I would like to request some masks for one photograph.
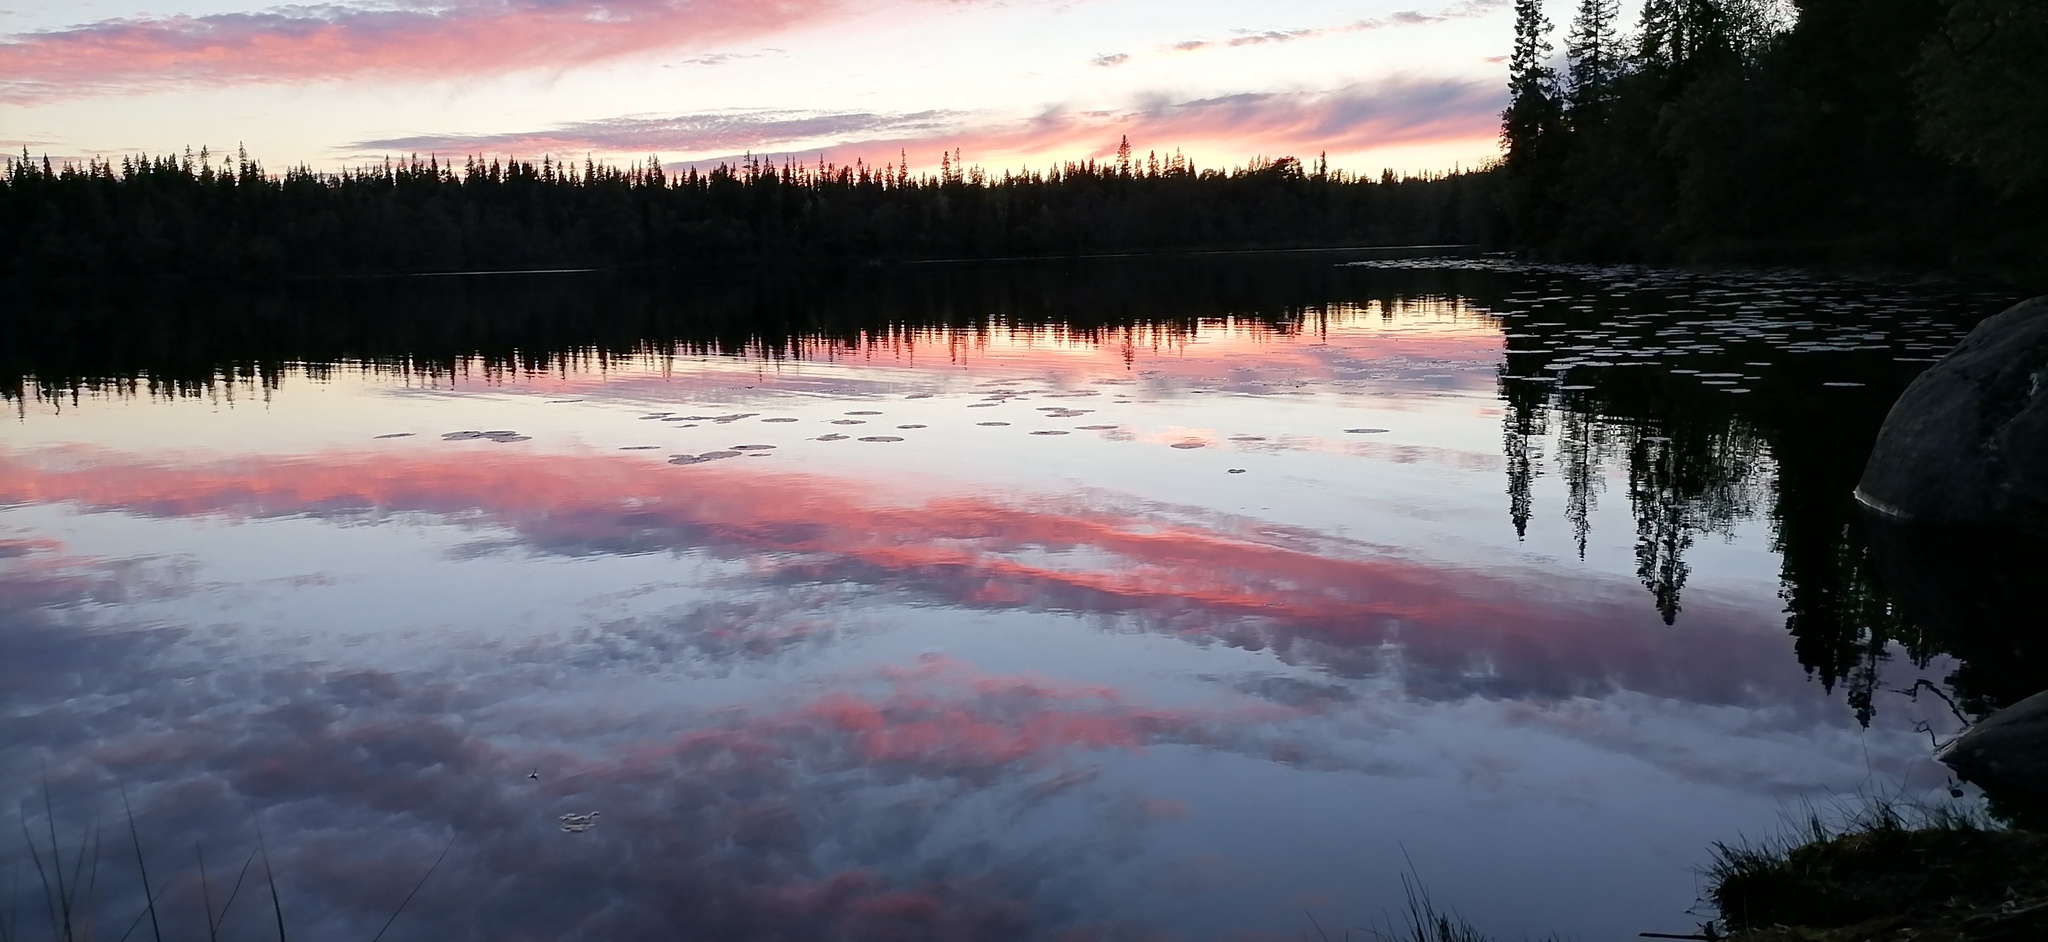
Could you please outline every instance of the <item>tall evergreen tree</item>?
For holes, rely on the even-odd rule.
[[[1795,15],[1785,0],[1647,0],[1643,9],[1639,39],[1639,55],[1645,64],[1674,69],[1698,68],[1704,60],[1725,61],[1732,56],[1745,61],[1752,60],[1767,47],[1771,39],[1789,27]]]
[[[1502,138],[1506,153],[1506,163],[1511,168],[1530,165],[1541,146],[1542,140],[1553,127],[1558,109],[1557,78],[1548,61],[1554,47],[1548,38],[1553,26],[1543,12],[1541,0],[1515,0],[1516,19],[1514,43],[1510,58],[1510,104],[1503,114]]]
[[[1582,0],[1568,34],[1566,46],[1568,67],[1566,77],[1567,100],[1576,113],[1598,110],[1611,94],[1613,82],[1620,76],[1623,64],[1623,53],[1618,30],[1620,11],[1619,0]]]

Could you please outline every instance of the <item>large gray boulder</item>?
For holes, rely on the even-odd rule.
[[[1877,513],[1913,523],[2017,530],[2048,535],[2048,296],[2024,302],[1980,324],[1953,352],[1913,382],[1893,407],[1882,428],[1857,491],[1857,497]]]
[[[1967,780],[1988,786],[2017,785],[2048,792],[2048,691],[2043,691],[1987,716],[1972,726],[1960,737],[1937,753],[1937,757]]]
[[[1993,713],[1973,725],[1963,735],[1937,753],[1937,757],[1964,780],[1978,785],[2009,811],[2036,815],[2048,797],[2048,690]]]

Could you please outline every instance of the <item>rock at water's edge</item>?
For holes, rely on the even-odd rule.
[[[1985,717],[1936,755],[1964,780],[1979,785],[1991,796],[2022,807],[2037,807],[2048,801],[2048,691],[2043,691]]]
[[[1914,381],[1895,404],[1882,428],[1857,492],[1862,501],[1881,513],[1921,523],[2019,529],[2048,534],[2048,296],[2024,302],[1980,324],[1954,351]]]

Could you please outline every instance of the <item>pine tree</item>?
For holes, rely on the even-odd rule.
[[[1510,59],[1510,104],[1503,114],[1502,140],[1506,151],[1505,160],[1511,168],[1529,163],[1554,120],[1557,104],[1556,75],[1547,62],[1554,48],[1549,39],[1552,25],[1543,12],[1540,0],[1515,0],[1516,18],[1514,44]]]
[[[1681,33],[1683,20],[1682,11],[1684,0],[1646,0],[1641,13],[1638,34],[1638,56],[1645,65],[1656,67],[1668,67],[1677,63],[1684,45]]]
[[[1567,97],[1575,113],[1595,112],[1611,97],[1612,86],[1622,69],[1621,41],[1616,27],[1620,14],[1619,0],[1582,0],[1567,38]]]
[[[1795,16],[1785,0],[1647,0],[1643,9],[1639,55],[1646,64],[1679,69],[1703,58],[1735,57],[1752,62],[1776,36],[1789,28]]]

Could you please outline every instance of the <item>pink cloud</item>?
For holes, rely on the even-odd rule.
[[[1019,125],[976,128],[935,136],[852,142],[829,149],[826,156],[843,161],[856,157],[884,157],[907,150],[925,153],[957,149],[970,160],[997,163],[1018,159],[1099,158],[1111,155],[1126,136],[1139,151],[1173,149],[1232,156],[1225,159],[1242,160],[1252,156],[1313,155],[1320,152],[1353,153],[1396,146],[1434,145],[1471,146],[1490,151],[1505,93],[1490,82],[1444,81],[1406,81],[1374,86],[1356,85],[1325,93],[1250,93],[1148,106],[1126,111],[1049,113]]]
[[[544,130],[475,135],[418,135],[356,142],[347,146],[360,152],[473,153],[528,155],[599,152],[638,155],[653,152],[747,151],[784,146],[800,141],[881,134],[937,134],[959,124],[960,113],[937,111],[889,114],[850,112],[727,111],[653,117],[633,116],[575,122]]]
[[[779,712],[735,713],[726,725],[682,732],[670,743],[642,744],[616,775],[639,775],[682,758],[700,760],[706,753],[733,753],[774,762],[794,755],[833,756],[837,762],[930,778],[986,779],[1047,767],[1074,753],[1142,750],[1155,744],[1203,745],[1259,754],[1278,747],[1257,735],[1264,726],[1306,715],[1305,711],[1245,703],[1219,709],[1146,707],[1133,704],[1117,689],[1038,676],[989,673],[969,662],[928,654],[908,666],[880,668],[863,680],[883,690],[839,690]],[[1158,817],[1176,816],[1174,808],[1165,808]]]
[[[1339,26],[1257,30],[1234,30],[1228,38],[1188,40],[1170,44],[1163,50],[1170,53],[1293,42],[1298,40],[1379,30],[1394,27],[1429,25],[1448,21],[1483,17],[1508,7],[1508,0],[1466,0],[1437,12],[1400,11],[1383,18],[1368,18]]]
[[[682,165],[707,166],[736,159],[743,151],[775,158],[821,154],[835,162],[894,162],[907,152],[913,166],[937,166],[939,154],[959,150],[970,163],[1037,163],[1110,156],[1125,136],[1139,151],[1180,149],[1238,163],[1257,155],[1351,154],[1392,147],[1434,146],[1478,153],[1493,150],[1505,93],[1493,83],[1462,81],[1399,81],[1376,86],[1356,85],[1323,93],[1249,93],[1216,98],[1147,104],[1127,110],[1049,112],[1020,122],[976,124],[950,112],[807,114],[754,112],[598,119],[540,130],[483,135],[426,135],[355,142],[348,147],[359,152],[678,155]]]
[[[106,20],[66,29],[18,34],[0,45],[0,93],[19,102],[172,87],[317,80],[369,74],[433,77],[561,68],[664,49],[703,46],[775,33],[846,9],[845,0],[459,0],[446,6],[405,8],[291,7],[264,12]]]

